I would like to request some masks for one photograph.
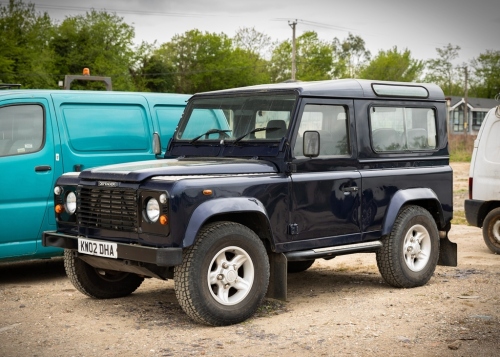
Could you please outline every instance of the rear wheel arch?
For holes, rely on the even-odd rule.
[[[478,227],[482,227],[484,223],[484,221],[490,212],[495,209],[500,207],[500,201],[486,201],[480,208],[478,212]]]
[[[427,210],[431,214],[435,221],[438,229],[445,230],[447,226],[444,218],[444,214],[441,205],[437,196],[431,189],[425,188],[416,188],[414,189],[399,190],[395,193],[390,202],[382,225],[382,236],[386,236],[392,231],[395,221],[400,213],[406,206],[411,205],[419,206]]]

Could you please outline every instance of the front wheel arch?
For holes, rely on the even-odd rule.
[[[262,203],[254,198],[244,197],[235,197],[231,198],[223,198],[207,201],[198,206],[192,214],[183,238],[183,247],[188,247],[194,244],[198,234],[201,229],[208,224],[217,221],[232,221],[240,223],[255,231],[259,236],[272,242],[270,227],[271,227],[266,209]],[[265,230],[260,229],[256,229],[254,221],[248,219],[249,216],[258,217],[259,221],[265,223]],[[263,225],[259,223],[261,228]],[[242,217],[247,215],[247,218]]]

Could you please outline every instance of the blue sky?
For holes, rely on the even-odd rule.
[[[397,46],[399,50],[409,49],[413,57],[422,60],[437,57],[436,48],[440,48],[450,43],[461,47],[457,64],[465,63],[487,50],[500,50],[500,0],[420,0],[416,1],[398,0],[358,0],[354,1],[336,0],[230,0],[88,0],[84,1],[66,0],[23,0],[34,3],[37,11],[46,12],[55,20],[62,21],[67,16],[83,14],[91,9],[114,12],[135,28],[137,44],[142,41],[162,43],[168,41],[175,35],[192,29],[225,34],[232,37],[239,28],[251,27],[270,36],[274,40],[283,40],[291,38],[292,32],[287,20],[298,20],[297,35],[310,30],[316,31],[321,39],[330,40],[336,37],[343,40],[350,32],[363,38],[372,54]],[[8,1],[0,0],[1,5]]]

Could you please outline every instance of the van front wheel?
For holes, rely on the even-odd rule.
[[[439,234],[435,221],[429,212],[425,209],[419,206],[407,206],[402,209],[394,223],[393,228],[389,236],[384,239],[382,248],[376,253],[377,265],[381,274],[386,282],[394,287],[409,288],[425,285],[430,279],[435,270],[439,256]]]
[[[496,208],[488,213],[483,223],[482,232],[483,230],[483,238],[487,246],[493,253],[500,254],[500,208]]]

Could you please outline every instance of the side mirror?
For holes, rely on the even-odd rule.
[[[161,153],[161,142],[159,134],[156,132],[154,133],[153,134],[153,139],[152,143],[153,153],[156,155],[160,155]]]
[[[303,152],[304,156],[311,158],[312,157],[316,157],[319,155],[320,149],[320,135],[318,131],[305,131],[303,135]]]

